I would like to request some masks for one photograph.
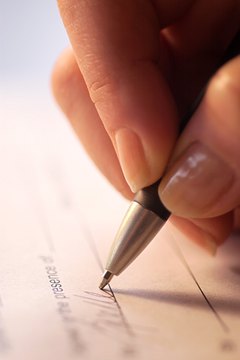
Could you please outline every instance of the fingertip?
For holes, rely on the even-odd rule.
[[[231,212],[221,216],[213,218],[205,219],[192,219],[182,218],[174,215],[170,217],[170,221],[173,225],[178,230],[191,241],[203,249],[209,254],[213,256],[217,253],[217,250],[220,245],[224,243],[229,236],[233,228],[233,213]]]

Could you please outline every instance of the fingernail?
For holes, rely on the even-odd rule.
[[[221,159],[211,150],[199,142],[194,142],[188,148],[177,160],[171,167],[163,178],[159,188],[159,194],[166,207],[174,213],[181,216],[194,217],[202,216],[208,214],[226,192],[233,182],[234,178],[232,170],[227,163]]]
[[[146,160],[143,146],[140,139],[136,133],[131,130],[127,128],[123,128],[118,130],[115,134],[115,144],[117,153],[122,170],[126,180],[129,186],[134,193],[138,191],[142,187],[146,186],[148,177],[149,171],[148,165]]]
[[[205,246],[203,246],[210,255],[215,256],[217,251],[217,245],[212,238],[212,237],[207,234],[205,234],[203,239],[204,243]]]

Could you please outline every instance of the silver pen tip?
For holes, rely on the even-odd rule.
[[[114,275],[114,273],[113,275],[110,271],[106,270],[105,269],[105,273],[104,271],[102,278],[103,277],[101,282],[99,286],[99,287],[101,290],[104,289],[105,286],[110,282]]]

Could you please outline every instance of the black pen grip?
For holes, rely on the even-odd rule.
[[[160,183],[161,179],[149,186],[142,189],[136,193],[134,200],[136,202],[143,206],[144,208],[149,210],[153,212],[157,215],[162,219],[166,221],[169,217],[170,213],[162,203],[159,197],[158,192],[158,187]]]

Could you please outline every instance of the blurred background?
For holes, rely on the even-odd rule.
[[[2,96],[3,95],[19,92],[33,92],[45,94],[50,93],[49,86],[49,80],[52,67],[58,55],[68,44],[68,40],[58,12],[56,1],[43,0],[39,1],[25,0],[12,0],[8,1],[0,0],[0,84]]]
[[[86,199],[89,203],[89,191],[81,191],[80,182],[85,188],[93,186],[89,179],[98,184],[96,194],[91,190],[93,201],[101,206],[102,202],[96,198],[103,196],[110,189],[109,184],[100,174],[82,149],[81,145],[67,120],[56,104],[52,95],[50,83],[52,69],[57,58],[64,48],[69,47],[69,42],[57,8],[57,1],[42,0],[38,1],[30,0],[12,0],[8,1],[0,0],[0,199],[1,197],[1,190],[6,193],[13,193],[12,188],[16,188],[16,194],[23,192],[15,180],[23,177],[25,185],[35,176],[39,183],[50,184],[50,180],[64,182],[63,189],[74,189],[74,199],[79,201],[79,207]],[[0,213],[5,211],[4,202],[0,207]],[[51,190],[56,191],[57,185]],[[45,190],[41,191],[43,198]],[[89,211],[91,217],[92,207]],[[110,203],[113,197],[109,198]],[[59,199],[63,195],[59,194]],[[89,209],[85,209],[85,214]]]

